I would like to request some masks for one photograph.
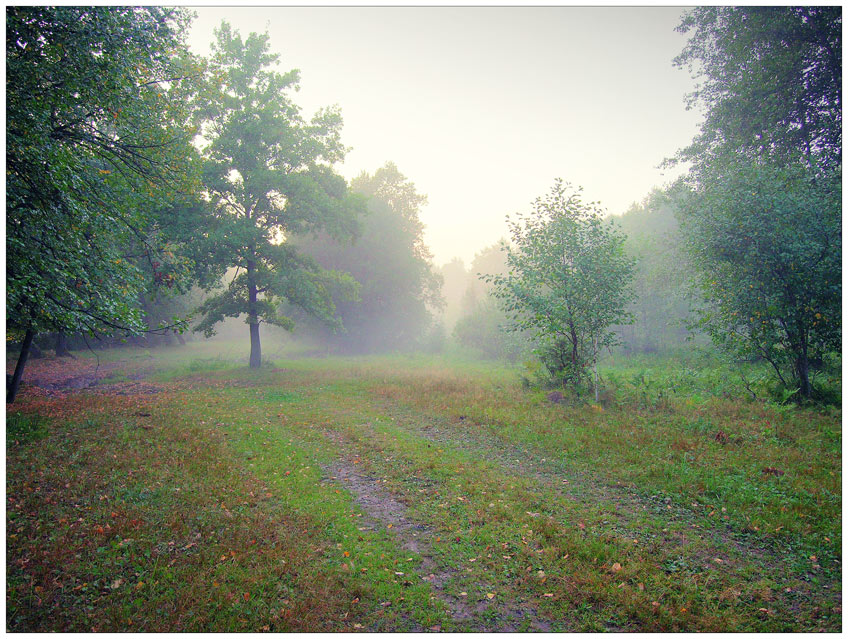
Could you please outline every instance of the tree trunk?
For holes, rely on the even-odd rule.
[[[599,403],[599,376],[597,366],[597,353],[598,351],[594,339],[592,343],[593,347],[593,362],[594,382],[594,386],[595,404]]]
[[[175,332],[175,334],[180,345],[186,345],[186,342],[184,338],[181,333],[177,332]]]
[[[66,335],[65,335],[64,331],[59,331],[56,336],[55,349],[55,353],[56,357],[74,357],[68,348],[67,345]]]
[[[261,350],[258,315],[257,304],[257,287],[254,281],[255,263],[252,261],[248,261],[247,266],[249,303],[248,304],[248,321],[250,329],[250,339],[251,345],[249,365],[252,368],[257,369],[261,367]]]
[[[250,330],[251,348],[250,353],[250,368],[261,368],[261,349],[259,329],[259,323],[250,323]]]
[[[14,373],[8,385],[7,392],[7,404],[13,403],[18,391],[24,368],[27,360],[29,356],[34,336],[34,331],[30,329],[26,332]]]

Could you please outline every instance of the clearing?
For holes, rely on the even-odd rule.
[[[152,351],[125,349],[29,362],[18,402],[7,408],[7,630],[16,631],[841,631],[841,409],[800,409],[725,397],[709,385],[673,397],[655,368],[653,382],[619,371],[616,398],[604,407],[555,404],[541,391],[523,389],[517,369],[438,356],[283,359],[254,372],[237,359],[247,353],[240,343],[213,357],[213,343]]]

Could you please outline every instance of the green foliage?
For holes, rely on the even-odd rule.
[[[700,134],[680,157],[701,164],[706,157],[728,154],[738,157],[766,159],[778,165],[800,162],[820,171],[832,171],[841,166],[842,126],[841,88],[841,6],[803,7],[781,7],[699,7],[689,11],[678,28],[679,32],[691,34],[687,45],[675,61],[678,66],[687,66],[702,80],[697,90],[689,96],[690,106],[700,105],[706,108],[706,118]]]
[[[192,90],[188,76],[196,71],[181,39],[188,20],[181,10],[156,7],[9,7],[7,13],[7,325],[12,331],[141,331],[143,327],[137,299],[148,284],[134,256],[167,261],[159,239],[146,224],[149,211],[176,190],[184,188],[191,173],[191,131],[186,128],[186,95]]]
[[[282,74],[272,69],[279,57],[269,52],[268,35],[251,34],[245,41],[225,22],[218,28],[206,79],[202,132],[209,143],[203,148],[205,185],[213,210],[206,233],[207,263],[218,267],[219,277],[231,266],[238,270],[226,289],[211,297],[198,309],[205,317],[195,329],[211,335],[217,322],[246,313],[251,330],[251,367],[261,366],[258,325],[263,321],[291,330],[294,321],[278,311],[282,301],[292,304],[338,327],[333,296],[354,297],[357,286],[349,275],[322,269],[315,260],[299,253],[285,240],[292,234],[324,230],[334,237],[350,237],[356,230],[355,216],[364,209],[360,199],[350,196],[344,179],[332,171],[332,164],[342,159],[345,150],[340,141],[341,115],[334,109],[323,110],[307,123],[287,93],[298,86],[298,71]]]
[[[495,294],[511,317],[513,330],[528,330],[540,344],[539,354],[551,375],[562,384],[578,389],[587,376],[586,369],[595,365],[601,349],[610,347],[616,340],[612,325],[626,323],[630,316],[624,309],[633,297],[629,285],[632,279],[633,263],[623,252],[624,238],[611,223],[603,221],[597,205],[584,203],[578,191],[558,179],[547,197],[535,200],[532,213],[508,221],[514,245],[504,247],[507,259],[508,274],[485,277],[495,284]],[[594,385],[597,396],[598,381],[596,376]]]
[[[761,357],[770,363],[782,387],[800,401],[816,395],[812,377],[828,353],[841,348],[841,7],[724,7],[695,9],[686,16],[678,30],[693,33],[677,64],[698,65],[704,81],[690,100],[707,108],[702,133],[678,157],[693,163],[680,213],[688,251],[698,271],[697,281],[706,303],[700,325],[721,346],[742,357]]]
[[[415,185],[402,174],[393,163],[388,163],[371,175],[363,173],[352,181],[351,190],[368,198],[368,214],[363,218],[361,234],[353,244],[337,242],[327,233],[295,238],[294,242],[304,252],[315,258],[323,267],[349,273],[360,284],[359,301],[340,301],[336,308],[346,331],[332,335],[319,329],[321,339],[347,352],[373,352],[408,348],[420,343],[432,319],[429,309],[438,307],[442,302],[438,291],[442,280],[432,271],[432,258],[423,241],[423,225],[419,218],[420,209],[426,202],[426,196],[416,192]]]
[[[762,357],[771,364],[784,387],[800,390],[800,396],[810,397],[813,392],[809,369],[819,367],[829,352],[841,350],[841,183],[813,179],[802,169],[779,169],[772,167],[734,165],[725,172],[702,180],[697,190],[684,201],[680,211],[689,254],[698,268],[698,281],[706,303],[699,323],[717,344],[742,357]]]

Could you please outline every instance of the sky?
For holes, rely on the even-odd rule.
[[[695,87],[688,71],[674,67],[671,60],[682,50],[687,36],[674,32],[684,9],[671,7],[227,7],[191,7],[197,15],[187,39],[195,53],[209,55],[214,29],[225,19],[242,34],[269,32],[271,49],[281,56],[279,71],[301,70],[300,91],[293,97],[308,118],[319,108],[338,104],[344,119],[342,142],[351,149],[337,171],[349,180],[364,171],[372,173],[390,160],[429,200],[421,212],[426,241],[438,266],[459,256],[468,266],[477,252],[507,236],[505,216],[530,211],[533,200],[549,191],[556,177],[583,188],[584,199],[597,202],[611,214],[619,214],[680,173],[659,170],[659,164],[693,139],[702,116],[685,108],[684,96]]]

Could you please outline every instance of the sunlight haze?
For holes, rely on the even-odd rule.
[[[583,188],[586,199],[598,201],[610,214],[619,214],[674,177],[657,169],[661,161],[689,142],[697,131],[698,114],[685,110],[684,95],[694,87],[687,71],[672,67],[672,58],[681,51],[686,37],[675,32],[683,9],[672,7],[468,7],[320,7],[197,7],[188,44],[196,53],[208,55],[215,28],[225,19],[245,37],[252,32],[269,32],[271,49],[280,54],[280,70],[300,69],[301,89],[294,99],[308,118],[320,107],[339,104],[344,120],[342,140],[351,150],[338,170],[348,179],[392,161],[429,199],[420,216],[426,226],[425,239],[439,265],[459,256],[468,264],[476,252],[506,236],[505,215],[528,210],[532,201],[550,188],[556,176]]]

